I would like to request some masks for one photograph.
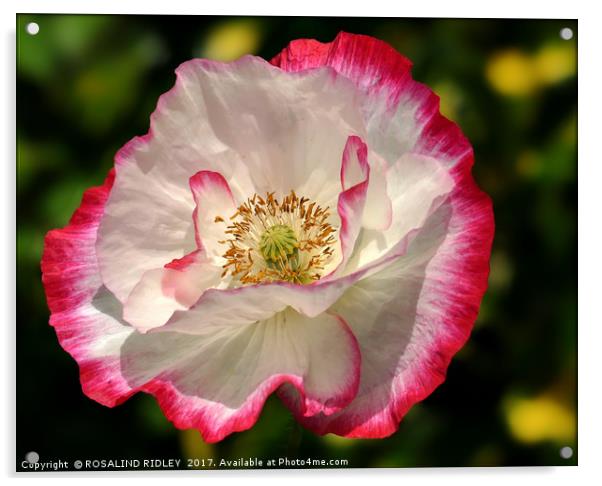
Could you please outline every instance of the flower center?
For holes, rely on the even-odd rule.
[[[292,191],[280,201],[274,197],[274,193],[268,193],[265,198],[255,194],[238,208],[225,232],[230,237],[220,242],[228,246],[223,256],[225,260],[223,276],[229,273],[243,284],[253,284],[277,281],[285,281],[298,284],[307,284],[319,279],[327,263],[332,259],[335,229],[328,221],[330,212],[304,197],[299,197]],[[218,217],[215,222],[224,221]]]
[[[277,224],[265,230],[260,238],[259,247],[260,251],[266,262],[274,264],[282,259],[289,259],[294,253],[298,253],[298,242],[295,233],[289,226],[281,224]]]

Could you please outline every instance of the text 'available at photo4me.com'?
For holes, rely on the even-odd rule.
[[[43,460],[37,452],[29,452],[18,464],[20,470],[27,472],[72,471],[131,470],[176,470],[199,469],[233,469],[278,468],[340,468],[349,467],[349,461],[345,459],[301,458],[278,457],[260,458],[256,457],[220,458],[190,458],[186,459],[174,458],[90,458],[70,460],[56,459]]]

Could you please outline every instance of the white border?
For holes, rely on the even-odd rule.
[[[33,12],[38,13],[66,13],[177,14],[195,15],[202,14],[227,15],[277,15],[399,17],[446,17],[495,18],[500,17],[523,18],[576,18],[578,11],[584,10],[578,7],[579,1],[563,2],[555,0],[542,2],[526,2],[522,0],[507,0],[486,6],[470,0],[415,2],[391,2],[387,0],[371,0],[367,2],[308,0],[301,2],[289,2],[270,0],[216,2],[204,3],[193,1],[172,0],[152,3],[142,0],[131,0],[126,2],[117,0],[98,1],[58,0],[47,2],[36,0],[23,0],[16,3],[17,11],[21,13]]]
[[[0,240],[0,308],[5,311],[1,324],[3,397],[0,404],[4,435],[0,451],[4,475],[14,476],[14,414],[15,236],[15,100],[15,12],[70,13],[276,15],[401,17],[544,18],[579,18],[577,37],[579,48],[579,363],[579,467],[552,468],[365,470],[331,471],[225,471],[192,475],[176,473],[177,478],[192,481],[224,480],[296,484],[319,479],[364,482],[368,481],[431,484],[482,484],[486,481],[488,485],[526,484],[542,480],[551,485],[564,485],[576,480],[580,483],[599,476],[600,426],[600,372],[598,343],[602,343],[602,314],[600,310],[600,260],[602,215],[599,199],[602,161],[598,154],[600,118],[600,26],[593,2],[566,1],[526,2],[522,0],[505,0],[501,2],[479,2],[467,0],[427,2],[394,2],[390,0],[372,0],[360,3],[306,0],[302,2],[252,1],[211,2],[211,7],[200,1],[170,1],[151,4],[144,0],[64,1],[22,1],[1,2],[3,32],[1,105],[6,110],[1,118],[0,144],[5,150],[6,157],[2,165],[2,210],[0,214],[0,226],[3,236]],[[61,484],[66,480],[80,481],[81,475],[33,476],[51,484]],[[169,473],[136,473],[136,477],[152,483],[164,483]],[[108,475],[113,480],[132,480],[134,475],[112,474],[92,477],[86,473],[86,481],[106,481]]]

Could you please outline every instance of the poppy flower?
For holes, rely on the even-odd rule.
[[[490,200],[476,185],[471,174],[474,151],[458,127],[439,113],[439,99],[428,87],[411,79],[411,63],[386,43],[368,36],[340,33],[332,43],[296,39],[270,62],[249,55],[227,64],[197,58],[178,66],[175,87],[160,97],[147,135],[130,140],[115,156],[115,166],[102,186],[89,189],[67,226],[47,233],[42,261],[43,281],[54,327],[61,345],[78,362],[84,394],[111,408],[139,391],[154,395],[167,418],[179,428],[196,428],[209,443],[254,425],[268,396],[276,391],[302,425],[319,434],[332,433],[347,437],[380,438],[395,433],[404,414],[443,382],[451,358],[467,341],[486,287],[494,225]]]

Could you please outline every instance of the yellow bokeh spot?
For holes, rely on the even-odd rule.
[[[518,441],[528,444],[549,440],[564,444],[575,440],[576,426],[576,418],[573,410],[550,395],[543,395],[533,398],[527,398],[513,397],[507,401],[504,408],[506,420],[511,433]]]
[[[557,45],[553,43],[542,48],[534,57],[534,66],[539,79],[544,84],[554,84],[562,81],[574,75],[576,71],[576,51],[573,45],[567,44]]]
[[[213,28],[208,35],[201,50],[201,57],[221,61],[232,61],[246,54],[251,54],[256,53],[260,45],[261,39],[260,28],[256,21],[249,19],[242,19],[240,20],[231,20],[220,24]]]
[[[498,52],[491,57],[486,66],[485,74],[488,81],[493,88],[502,95],[511,96],[526,96],[534,93],[540,88],[560,82],[576,74],[576,50],[573,44],[560,44],[552,43],[544,46],[532,56],[518,49],[510,49]]]
[[[531,94],[537,89],[538,83],[537,74],[529,56],[521,51],[514,49],[498,52],[488,62],[486,68],[486,76],[488,81],[495,90],[504,95],[513,96],[519,96]]]

